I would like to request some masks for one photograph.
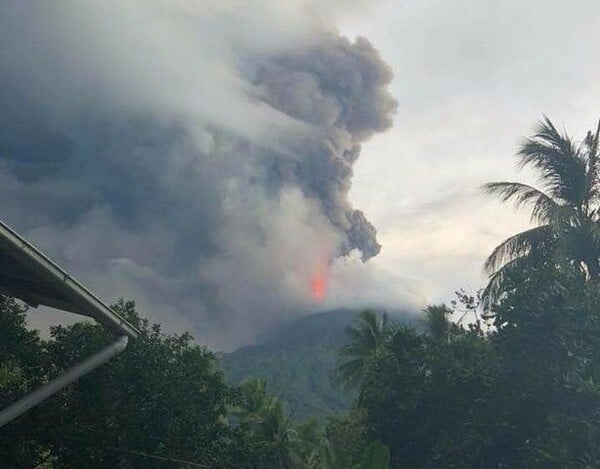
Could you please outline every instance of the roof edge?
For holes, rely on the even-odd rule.
[[[79,311],[69,311],[75,313],[91,317],[115,333],[120,335],[124,333],[133,338],[137,337],[141,334],[138,329],[133,326],[59,266],[22,237],[10,227],[0,220],[0,243],[12,249],[11,254],[27,264],[54,285],[73,301]],[[58,309],[68,310],[55,305],[47,304]]]

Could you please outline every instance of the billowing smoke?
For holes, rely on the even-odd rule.
[[[341,255],[369,259],[380,251],[374,226],[348,202],[353,164],[359,156],[361,142],[390,126],[396,103],[387,88],[393,74],[370,43],[362,37],[350,42],[316,17],[315,4],[308,2],[240,2],[144,1],[0,1],[0,215],[110,301],[120,296],[132,298],[168,327],[192,329],[200,340],[221,349],[251,341],[274,322],[314,307],[310,292],[315,273]],[[400,285],[397,302],[413,302],[414,295]]]
[[[348,194],[351,185],[352,167],[360,152],[360,144],[375,132],[387,129],[391,124],[391,117],[396,108],[396,102],[386,89],[393,75],[371,44],[365,38],[358,38],[353,44],[345,38],[324,34],[319,44],[296,50],[288,51],[261,64],[256,79],[257,86],[264,91],[264,101],[287,115],[318,128],[319,138],[313,142],[301,142],[301,148],[296,148],[299,159],[294,160],[275,158],[270,169],[275,183],[279,185],[292,184],[301,188],[306,197],[317,199],[331,223],[345,234],[342,252],[346,254],[355,248],[360,249],[364,260],[378,254],[380,247],[377,241],[375,228],[359,210],[353,210],[348,201]]]

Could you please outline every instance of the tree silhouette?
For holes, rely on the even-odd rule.
[[[540,174],[540,188],[517,182],[492,182],[483,186],[484,191],[498,197],[504,202],[513,202],[518,208],[527,207],[531,213],[531,219],[537,226],[511,236],[494,249],[484,264],[490,279],[482,297],[487,305],[502,293],[506,278],[513,273],[543,266],[560,266],[582,270],[588,280],[600,279],[600,189],[599,146],[600,121],[595,131],[590,131],[579,145],[564,132],[560,132],[548,118],[544,117],[539,123],[533,135],[525,140],[518,151],[519,168],[530,167]]]

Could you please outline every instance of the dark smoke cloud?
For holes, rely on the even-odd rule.
[[[355,248],[361,250],[364,261],[379,253],[380,247],[376,239],[376,230],[361,211],[353,209],[347,200],[351,185],[352,166],[360,154],[360,144],[375,133],[387,129],[392,123],[392,115],[396,108],[396,102],[386,88],[392,78],[391,69],[382,61],[377,52],[367,40],[360,37],[353,43],[342,37],[325,35],[318,45],[290,51],[260,64],[255,84],[264,92],[263,98],[268,104],[294,118],[317,127],[323,139],[299,149],[300,159],[293,162],[279,159],[274,161],[272,173],[279,184],[292,183],[299,186],[307,196],[317,198],[331,222],[347,235],[340,252],[346,254]]]
[[[247,15],[246,27],[265,28],[259,13],[233,9],[237,2],[208,3],[201,8],[191,2],[57,2],[0,0],[0,188],[1,216],[111,301],[121,295],[137,299],[154,317],[172,328],[191,328],[200,340],[222,349],[252,340],[265,328],[281,318],[312,308],[307,285],[318,264],[358,248],[364,261],[380,252],[374,226],[348,202],[353,164],[359,156],[361,142],[390,126],[396,103],[386,88],[393,74],[370,43],[362,37],[353,42],[304,17],[274,39],[266,32],[251,41],[236,35],[236,21]],[[413,298],[408,293],[401,297],[406,303]]]

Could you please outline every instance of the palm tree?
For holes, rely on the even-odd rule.
[[[289,415],[285,412],[283,403],[278,397],[268,394],[266,380],[255,378],[250,378],[238,386],[239,398],[237,405],[229,409],[231,415],[237,419],[238,423],[255,442],[266,445],[278,451],[281,460],[277,467],[310,468],[315,467],[320,445],[321,433],[316,421],[298,425],[294,425]]]
[[[452,323],[449,318],[449,317],[452,312],[445,304],[441,303],[442,304],[428,305],[424,310],[426,318],[426,322],[427,328],[432,337],[437,340],[440,341],[448,340],[448,338],[452,329]]]
[[[384,313],[381,317],[373,310],[365,310],[358,315],[355,324],[346,328],[346,333],[352,341],[340,349],[340,354],[345,360],[337,369],[338,378],[349,388],[355,388],[359,386],[364,376],[364,374],[371,360],[388,338],[390,334],[391,329],[387,314]]]
[[[487,193],[497,196],[504,202],[512,202],[518,207],[528,207],[531,212],[531,219],[537,226],[512,236],[495,248],[485,263],[485,269],[491,278],[483,294],[484,303],[488,305],[502,293],[506,278],[513,272],[544,266],[564,266],[580,269],[589,280],[600,279],[600,176],[599,147],[600,121],[595,132],[590,131],[579,145],[564,132],[559,132],[549,118],[545,117],[539,123],[532,137],[525,139],[518,152],[519,168],[530,166],[540,174],[541,188],[515,182],[494,182],[486,184],[483,188]]]
[[[251,434],[261,440],[273,442],[279,444],[285,441],[292,430],[290,425],[291,421],[285,414],[282,403],[277,397],[267,393],[266,380],[255,378],[250,378],[242,383],[238,388],[240,395],[240,399],[238,403],[230,409],[230,414],[236,417],[242,426],[246,428]]]

